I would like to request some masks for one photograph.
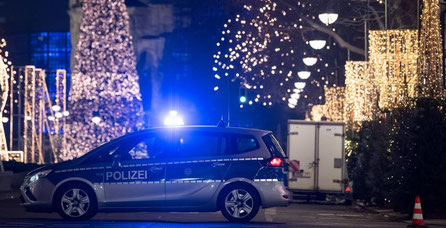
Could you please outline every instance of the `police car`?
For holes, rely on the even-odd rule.
[[[33,171],[27,175],[21,188],[22,205],[29,210],[39,212],[49,212],[56,211],[63,218],[69,220],[85,220],[94,216],[97,212],[158,211],[220,211],[229,221],[244,222],[251,220],[257,213],[260,207],[265,208],[288,205],[290,196],[284,184],[286,179],[285,154],[271,132],[261,130],[225,127],[190,126],[186,127],[152,129],[129,134],[105,144],[76,159],[43,167]]]

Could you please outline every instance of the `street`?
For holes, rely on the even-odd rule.
[[[22,208],[18,206],[18,201],[14,200],[4,200],[0,202],[0,227],[130,227],[134,228],[145,227],[225,227],[233,226],[238,227],[406,227],[407,223],[366,211],[356,206],[351,206],[324,204],[293,204],[286,208],[276,208],[261,210],[257,216],[250,223],[242,224],[235,224],[227,222],[220,212],[212,213],[176,213],[154,212],[122,213],[100,213],[90,221],[82,222],[68,222],[63,220],[55,213],[35,213],[27,212]],[[441,227],[439,226],[429,226],[432,227]]]

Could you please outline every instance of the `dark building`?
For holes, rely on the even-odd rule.
[[[69,73],[70,63],[70,55],[71,49],[69,29],[69,18],[67,13],[68,7],[68,1],[54,0],[41,0],[37,1],[29,0],[0,0],[0,36],[6,39],[7,43],[6,49],[10,52],[9,58],[15,66],[35,65],[35,66],[46,70],[47,77],[47,81],[50,91],[54,90],[55,69],[66,69]]]

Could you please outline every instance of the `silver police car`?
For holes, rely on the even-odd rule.
[[[266,208],[289,205],[290,195],[284,184],[286,180],[285,154],[271,132],[262,130],[224,127],[189,126],[187,127],[150,129],[126,135],[103,145],[76,159],[43,167],[33,171],[27,175],[21,188],[22,205],[29,210],[39,212],[49,212],[56,211],[63,218],[69,220],[85,220],[91,218],[98,212],[157,211],[220,211],[228,220],[236,222],[245,222],[254,218],[260,207]]]

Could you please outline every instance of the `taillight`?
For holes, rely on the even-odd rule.
[[[277,167],[281,167],[283,164],[283,160],[281,158],[275,157],[274,158],[266,164],[268,164],[268,166]]]
[[[351,192],[351,188],[350,187],[346,187],[345,190],[345,192]]]

